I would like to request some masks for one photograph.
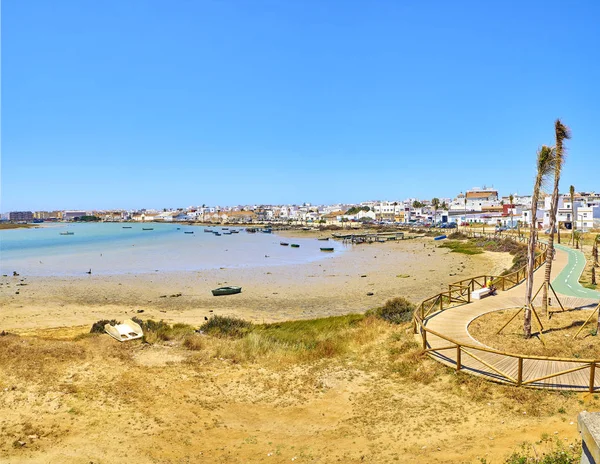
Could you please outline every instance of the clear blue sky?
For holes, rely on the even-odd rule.
[[[2,13],[2,211],[25,209],[179,207],[195,204],[356,202],[368,199],[451,197],[466,189],[484,184],[498,188],[501,194],[530,192],[533,183],[535,151],[541,144],[553,144],[553,121],[559,116],[573,131],[561,185],[565,192],[572,183],[579,190],[600,190],[600,1],[441,1],[261,0],[178,1],[3,0]]]

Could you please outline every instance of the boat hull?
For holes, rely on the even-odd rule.
[[[214,297],[215,296],[220,296],[236,294],[241,293],[242,288],[240,287],[223,287],[215,289],[211,291]]]

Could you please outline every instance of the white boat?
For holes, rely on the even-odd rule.
[[[143,331],[140,325],[131,320],[126,320],[121,324],[113,326],[109,324],[105,324],[105,332],[120,342],[138,339],[143,337]]]

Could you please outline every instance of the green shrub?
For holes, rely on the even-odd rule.
[[[212,336],[232,338],[242,338],[252,330],[254,326],[252,323],[236,317],[222,316],[214,315],[200,327],[200,330]]]
[[[386,301],[383,307],[373,309],[368,311],[366,315],[371,315],[385,320],[391,323],[398,324],[404,323],[410,321],[415,310],[415,305],[407,299],[403,297],[397,297]]]
[[[108,324],[114,326],[119,324],[119,322],[113,319],[114,320],[100,320],[94,323],[91,328],[90,333],[104,333],[105,331],[105,325]]]
[[[172,326],[162,320],[157,322],[151,319],[144,321],[135,317],[131,319],[138,324],[139,324],[143,331],[144,335],[144,341],[148,343],[154,343],[160,341],[166,341],[185,338],[185,336],[194,332],[194,328],[190,325],[178,323],[173,325]]]

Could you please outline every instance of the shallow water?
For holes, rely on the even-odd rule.
[[[12,274],[13,270],[23,275],[49,276],[82,275],[89,270],[94,274],[110,275],[128,273],[145,273],[165,271],[189,271],[219,268],[267,266],[298,264],[324,259],[344,250],[344,245],[332,240],[325,242],[310,238],[282,239],[274,234],[246,233],[243,228],[229,228],[241,230],[239,234],[217,236],[203,231],[207,227],[176,224],[157,224],[107,223],[73,224],[60,223],[45,225],[39,228],[2,230],[0,234],[0,274]],[[300,244],[299,249],[280,245],[280,241]],[[319,251],[322,246],[334,247],[335,253],[326,253]],[[59,235],[65,231],[74,232],[74,235]],[[210,227],[210,229],[224,232],[221,227]],[[145,232],[142,228],[154,228]]]

